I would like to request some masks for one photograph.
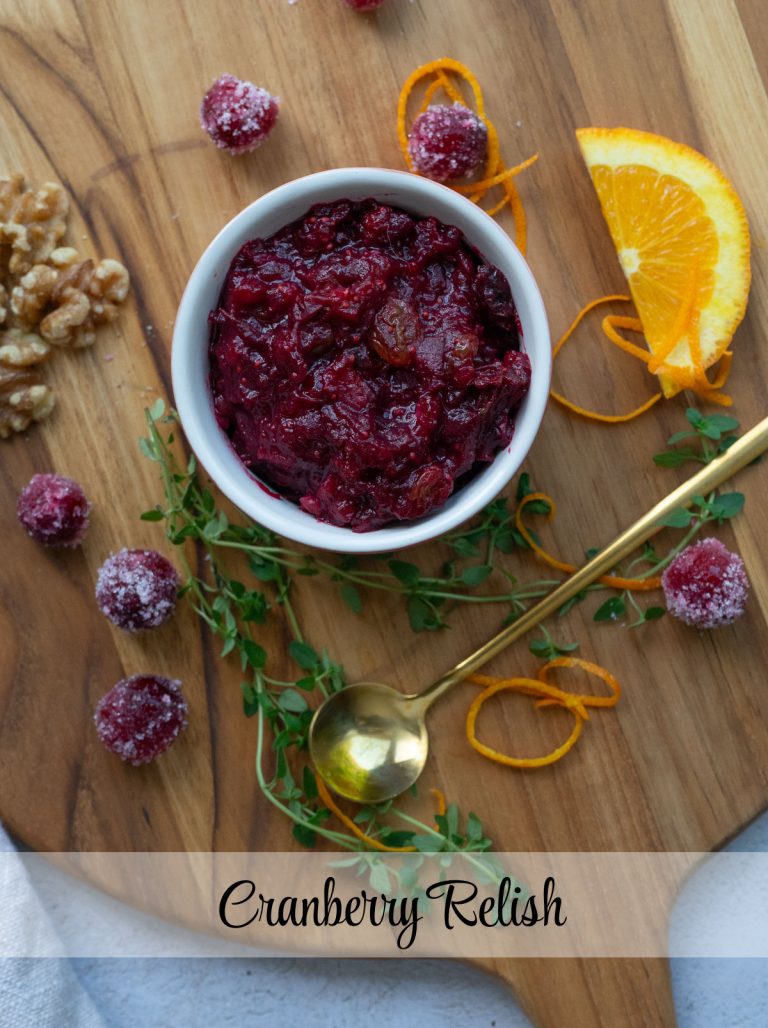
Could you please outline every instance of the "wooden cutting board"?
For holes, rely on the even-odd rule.
[[[23,169],[32,180],[58,179],[73,193],[72,241],[87,253],[120,256],[130,268],[134,287],[124,315],[92,351],[59,356],[49,371],[60,405],[47,423],[0,447],[0,518],[4,548],[0,586],[0,815],[21,840],[39,850],[280,850],[292,846],[287,826],[260,799],[253,777],[254,725],[242,716],[237,676],[186,609],[158,632],[133,639],[112,630],[91,599],[95,571],[108,553],[122,546],[162,546],[161,532],[136,517],[160,498],[156,469],[136,452],[144,405],[169,389],[169,352],[174,313],[188,274],[204,246],[229,217],[264,191],[296,176],[329,167],[362,164],[402,167],[393,123],[401,81],[421,62],[448,54],[465,62],[480,75],[508,164],[539,151],[541,160],[519,181],[530,219],[530,259],[557,335],[587,299],[625,286],[574,138],[577,125],[625,125],[657,131],[702,149],[728,172],[748,207],[754,238],[754,282],[748,315],[737,336],[732,391],[744,426],[765,414],[768,359],[764,340],[768,298],[764,188],[768,151],[768,27],[760,0],[580,0],[391,0],[374,16],[355,15],[336,0],[264,0],[248,3],[51,0],[37,4],[2,0],[1,172]],[[747,512],[720,537],[743,554],[754,586],[747,615],[732,628],[701,636],[668,619],[635,632],[591,622],[592,601],[552,628],[619,675],[625,692],[619,708],[591,720],[577,749],[561,764],[529,775],[488,765],[465,746],[462,724],[469,694],[459,689],[433,713],[430,779],[480,817],[500,850],[706,850],[718,846],[768,805],[768,565],[763,544],[768,474],[761,466],[742,474]],[[654,467],[650,457],[683,422],[684,396],[627,425],[606,429],[550,408],[527,465],[535,483],[556,495],[561,513],[551,538],[561,553],[574,556],[611,538],[683,475]],[[371,602],[357,619],[313,580],[296,598],[311,641],[344,662],[349,674],[418,687],[496,630],[502,613],[488,608],[462,610],[442,636],[410,635],[398,603]],[[491,970],[511,983],[534,1021],[543,1025],[670,1025],[674,1018],[666,965],[662,961],[498,962]],[[144,669],[182,677],[191,707],[191,728],[168,755],[148,769],[127,768],[100,747],[89,718],[96,699],[118,678]],[[282,118],[268,145],[236,160],[215,150],[197,128],[197,103],[211,81],[226,70],[264,85],[282,97]],[[81,552],[41,550],[20,531],[14,516],[15,496],[34,471],[55,469],[81,480],[94,502],[93,527]],[[572,344],[557,372],[571,395],[605,408],[630,409],[651,385],[636,363],[604,349],[593,328]],[[498,740],[541,752],[562,725],[529,717],[524,701],[497,705]],[[276,623],[263,642],[288,674],[287,631]],[[497,665],[530,673],[535,663],[522,643]],[[523,579],[543,576],[531,559],[511,557],[508,566]],[[437,565],[441,548],[428,545],[412,554],[425,567]]]

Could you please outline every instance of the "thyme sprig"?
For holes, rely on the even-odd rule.
[[[184,578],[183,590],[199,617],[222,643],[222,655],[238,655],[243,675],[241,687],[245,715],[256,718],[256,779],[264,797],[293,823],[293,836],[304,846],[313,846],[319,836],[342,848],[357,851],[371,849],[370,844],[346,830],[329,827],[330,812],[319,800],[316,778],[306,759],[308,732],[314,704],[344,686],[344,671],[324,650],[319,653],[305,640],[291,598],[294,573],[306,573],[303,555],[279,545],[272,533],[258,525],[233,523],[216,506],[213,496],[200,479],[194,456],[182,468],[173,452],[175,414],[166,415],[160,400],[146,414],[149,435],[140,441],[142,453],[160,467],[166,503],[143,513],[143,520],[163,522],[167,538],[176,547]],[[463,854],[467,859],[492,847],[474,813],[463,817],[454,803],[431,826],[394,802],[364,808],[357,814],[367,838],[391,846],[414,846],[421,851]],[[294,637],[287,650],[299,672],[293,681],[272,675],[267,652],[254,636],[254,626],[263,625],[275,606],[283,608]],[[228,572],[221,558],[231,550],[245,553],[251,573],[264,588],[251,588]],[[202,573],[195,572],[188,558],[188,546],[196,546]],[[374,860],[370,862],[371,874],[381,875]],[[269,734],[272,760],[266,759]],[[404,827],[393,827],[393,819]]]
[[[468,860],[492,847],[475,813],[462,814],[454,803],[431,825],[404,809],[400,800],[362,808],[353,819],[365,838],[330,826],[331,811],[320,801],[315,776],[307,761],[308,731],[315,705],[344,686],[344,669],[324,650],[318,652],[304,637],[291,597],[300,577],[324,576],[338,587],[341,598],[354,613],[362,612],[366,591],[387,592],[402,596],[413,631],[432,631],[446,627],[450,610],[462,603],[502,604],[508,607],[507,621],[513,620],[560,581],[549,578],[520,583],[503,564],[503,557],[530,549],[515,525],[515,505],[532,491],[528,474],[520,475],[514,505],[504,496],[493,501],[469,527],[451,534],[445,540],[455,555],[434,575],[425,574],[418,565],[391,555],[365,562],[349,556],[331,559],[287,547],[273,532],[253,522],[231,522],[202,478],[193,455],[182,467],[173,450],[176,415],[158,401],[146,413],[148,436],[139,440],[142,453],[160,466],[165,502],[141,514],[143,520],[163,523],[168,540],[179,549],[185,593],[196,612],[222,644],[221,655],[238,656],[243,675],[241,686],[244,714],[256,719],[256,778],[263,796],[291,821],[295,839],[311,847],[320,836],[339,847],[355,851],[369,874],[383,881],[383,872],[371,850],[373,841],[392,847],[414,846],[418,851],[461,855]],[[708,523],[721,524],[741,512],[743,494],[713,492],[665,518],[665,526],[685,530],[677,543],[661,557],[650,543],[620,573],[625,577],[656,577]],[[723,415],[704,416],[692,408],[685,413],[691,429],[669,438],[671,449],[653,458],[661,466],[678,467],[687,461],[707,464],[734,442],[739,422]],[[276,608],[281,608],[294,636],[287,650],[298,671],[294,679],[275,677],[268,654],[254,634]],[[641,607],[630,591],[617,591],[594,611],[595,621],[617,622],[631,611],[633,629],[665,615],[663,606]],[[530,651],[544,661],[577,650],[578,643],[557,643],[543,626],[541,638],[531,642]],[[228,569],[234,559],[244,560],[257,586],[248,585]],[[561,609],[562,616],[591,592],[608,588],[595,582]],[[541,499],[527,504],[531,513],[549,514],[549,504]],[[193,569],[188,559],[189,547],[195,546],[200,572]],[[486,591],[492,581],[504,583],[496,592]],[[479,874],[488,866],[476,861]]]
[[[717,456],[726,451],[737,439],[736,433],[740,426],[739,421],[732,416],[720,414],[706,416],[694,408],[687,408],[686,417],[690,427],[669,437],[667,441],[668,449],[654,455],[653,460],[657,466],[672,468],[679,467],[688,462],[707,464]],[[682,448],[680,443],[687,443]]]

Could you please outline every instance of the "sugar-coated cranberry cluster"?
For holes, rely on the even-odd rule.
[[[97,733],[104,745],[123,759],[135,765],[149,762],[167,749],[187,724],[188,707],[179,682],[158,675],[140,674],[121,680],[97,704],[94,716]],[[179,584],[178,572],[163,555],[153,550],[123,549],[105,560],[97,574],[96,599],[101,610],[115,626],[130,632],[159,627],[171,617],[175,609]],[[17,505],[17,517],[31,537],[46,547],[75,547],[82,543],[88,527],[91,505],[79,483],[61,474],[36,474],[20,493]]]

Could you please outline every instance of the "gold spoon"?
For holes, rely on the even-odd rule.
[[[332,695],[317,709],[310,727],[309,748],[316,770],[331,788],[347,799],[367,803],[382,802],[403,792],[417,780],[426,762],[429,742],[424,717],[432,704],[458,682],[467,677],[563,605],[585,587],[610,570],[662,527],[660,521],[674,509],[687,505],[696,496],[706,494],[768,449],[768,418],[764,419],[721,455],[664,498],[596,556],[533,607],[419,694],[403,694],[381,683],[359,683]]]

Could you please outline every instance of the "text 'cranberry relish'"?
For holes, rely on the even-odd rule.
[[[268,238],[246,242],[232,262],[217,307],[211,314],[211,385],[217,419],[244,464],[320,520],[364,532],[394,521],[418,518],[443,505],[461,480],[512,440],[515,413],[530,387],[530,363],[520,349],[519,322],[507,279],[468,245],[460,231],[431,217],[417,217],[372,199],[321,204]]]

